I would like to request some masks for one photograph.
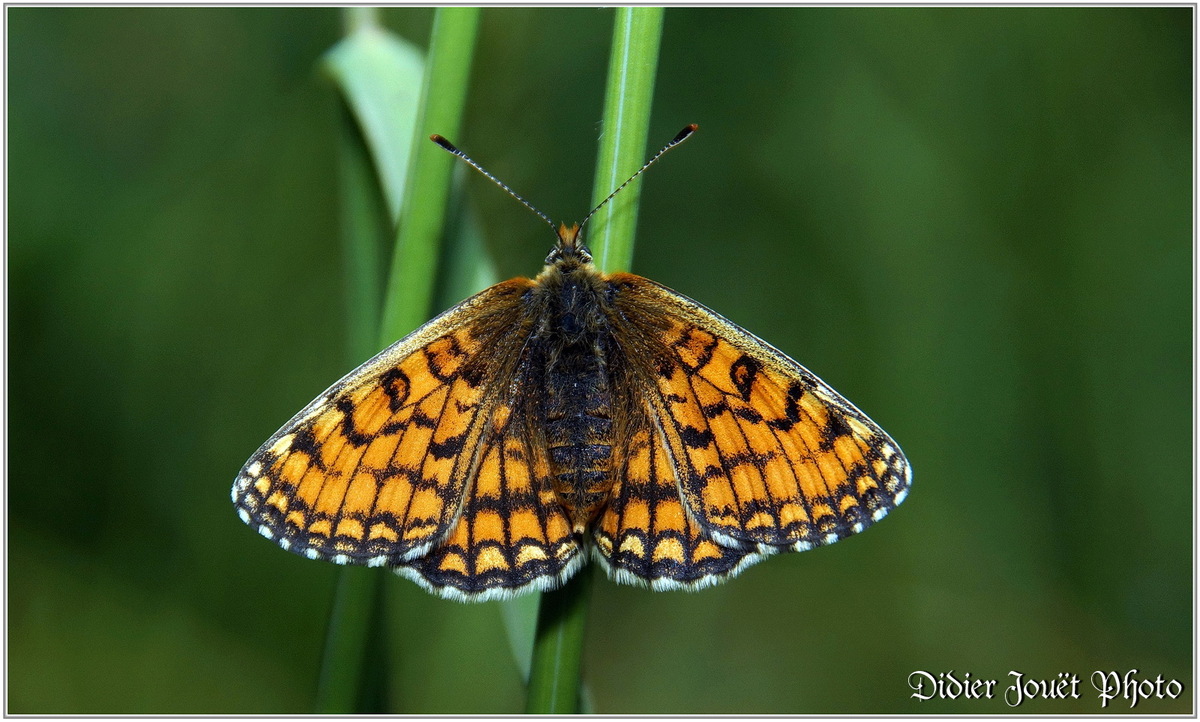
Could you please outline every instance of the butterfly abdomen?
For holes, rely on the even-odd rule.
[[[558,264],[541,278],[542,323],[537,344],[544,351],[541,360],[541,397],[537,402],[543,424],[555,490],[571,518],[574,531],[582,533],[607,502],[612,483],[613,404],[608,362],[605,351],[609,331],[600,299],[605,283],[589,264],[583,265],[568,262]]]
[[[573,344],[563,348],[546,370],[545,380],[544,417],[549,456],[556,491],[569,512],[576,531],[582,531],[606,502],[611,485],[612,428],[610,391],[604,360],[595,347]]]

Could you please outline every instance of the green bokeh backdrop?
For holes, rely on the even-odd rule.
[[[1192,158],[1192,9],[797,9],[668,9],[651,137],[656,145],[692,121],[702,132],[645,177],[635,269],[710,306],[799,359],[869,413],[904,447],[916,471],[909,501],[867,534],[814,552],[777,557],[703,593],[660,593],[596,583],[583,665],[594,710],[604,713],[1099,713],[1091,672],[1136,670],[1185,682],[1182,698],[1140,702],[1136,712],[1192,712]],[[336,174],[337,96],[314,66],[343,30],[336,9],[8,9],[9,268],[8,711],[22,713],[301,713],[312,709],[320,650],[337,568],[284,553],[236,520],[227,491],[243,460],[292,413],[355,364],[347,358]],[[463,134],[453,140],[551,216],[571,221],[587,211],[613,15],[606,9],[485,9]],[[523,689],[496,606],[442,602],[390,574],[386,580],[389,708],[398,712],[515,713],[523,708]],[[1007,706],[1001,699],[916,701],[907,683],[910,672],[954,670],[1007,683],[1010,669],[1039,677],[1077,673],[1082,698]],[[468,192],[502,276],[535,274],[552,240],[541,221],[475,177]],[[432,10],[385,9],[387,27],[422,46],[427,42]]]

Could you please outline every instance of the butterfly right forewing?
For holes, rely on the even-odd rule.
[[[761,554],[831,543],[868,527],[906,497],[911,472],[900,449],[883,430],[828,385],[787,356],[703,306],[647,279],[627,274],[610,276],[617,316],[624,320],[623,336],[632,339],[634,361],[646,407],[660,432],[683,506],[708,537],[731,549],[753,549]]]

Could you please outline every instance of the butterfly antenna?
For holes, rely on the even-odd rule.
[[[610,194],[588,214],[579,225],[581,229],[596,212],[605,205],[626,186],[646,170],[668,151],[682,143],[698,130],[698,124],[690,124],[684,128],[669,142],[656,153],[636,172]]]
[[[429,138],[444,149],[461,159],[501,188],[518,201],[545,221],[553,230],[557,230],[552,220],[547,216],[472,159],[442,136],[433,133]]]

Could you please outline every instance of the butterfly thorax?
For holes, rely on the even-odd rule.
[[[535,363],[542,376],[542,394],[533,402],[545,430],[554,489],[569,514],[575,531],[582,534],[606,503],[612,486],[613,401],[610,362],[612,343],[605,296],[609,283],[593,264],[585,248],[569,235],[570,242],[556,246],[545,270],[535,279],[540,321],[533,347],[540,349]]]

